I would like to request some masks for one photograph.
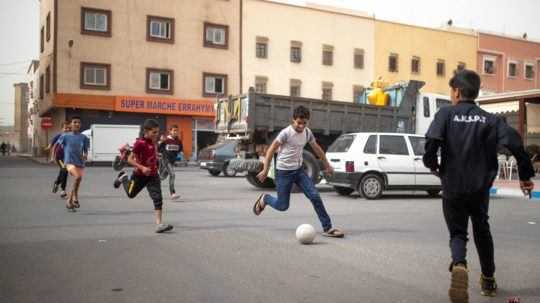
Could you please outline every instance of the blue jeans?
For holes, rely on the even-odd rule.
[[[331,220],[325,208],[319,193],[310,177],[305,172],[301,167],[300,169],[287,171],[288,170],[276,170],[276,178],[275,178],[278,197],[276,198],[270,195],[264,195],[264,201],[266,204],[279,211],[285,211],[289,208],[291,191],[294,183],[295,184],[300,187],[303,191],[306,197],[310,200],[321,223],[324,231],[329,231],[332,227]]]

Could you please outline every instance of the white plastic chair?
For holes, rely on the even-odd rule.
[[[507,168],[508,164],[506,155],[502,154],[499,154],[498,157],[498,170],[496,179],[500,179],[502,173],[503,176],[502,177],[503,179],[507,177]]]
[[[517,174],[517,165],[515,157],[511,156],[508,162],[507,170],[508,172],[509,180],[512,180],[513,173],[515,170]]]

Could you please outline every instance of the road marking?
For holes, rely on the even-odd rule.
[[[535,225],[536,223],[537,222],[529,221],[528,224]]]
[[[107,240],[98,240],[99,243],[103,243],[107,242]]]

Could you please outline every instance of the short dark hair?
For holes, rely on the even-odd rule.
[[[74,120],[81,120],[80,116],[73,116],[68,120],[71,122]]]
[[[145,130],[149,130],[154,128],[159,127],[159,123],[154,119],[146,119],[143,124],[143,129]]]
[[[451,88],[459,90],[462,97],[465,99],[473,100],[477,98],[479,93],[481,82],[480,77],[475,71],[465,69],[460,71],[455,72],[454,76],[450,79],[449,84]]]
[[[170,129],[170,130],[175,128],[178,129],[179,128],[178,125],[174,124],[175,125],[171,125],[169,129]]]
[[[310,113],[309,109],[303,106],[299,106],[295,108],[293,114],[293,119],[297,119],[297,118],[309,120],[310,118]]]

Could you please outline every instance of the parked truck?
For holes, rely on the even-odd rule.
[[[398,84],[385,89],[393,98],[388,106],[378,106],[360,103],[342,102],[278,95],[256,93],[252,87],[247,94],[217,100],[216,108],[216,132],[225,138],[239,141],[236,150],[237,157],[228,161],[227,165],[237,171],[248,171],[247,178],[248,182],[257,187],[270,188],[275,186],[273,180],[269,178],[263,183],[256,178],[257,173],[261,170],[262,166],[260,159],[279,132],[291,123],[293,109],[301,104],[311,110],[311,118],[308,126],[312,131],[321,147],[325,150],[342,134],[356,132],[382,132],[415,133],[419,131],[424,133],[438,108],[449,103],[448,97],[434,94],[420,94],[420,89],[424,86],[425,82],[412,80],[408,82]],[[309,176],[317,183],[321,180],[322,163],[315,156],[308,145],[303,154],[303,166]]]
[[[112,162],[119,153],[119,147],[123,144],[127,143],[132,144],[139,136],[140,130],[140,126],[136,125],[117,125],[93,124],[89,129],[81,132],[89,138],[90,142],[90,146],[88,154],[88,162],[92,163],[101,162]]]

